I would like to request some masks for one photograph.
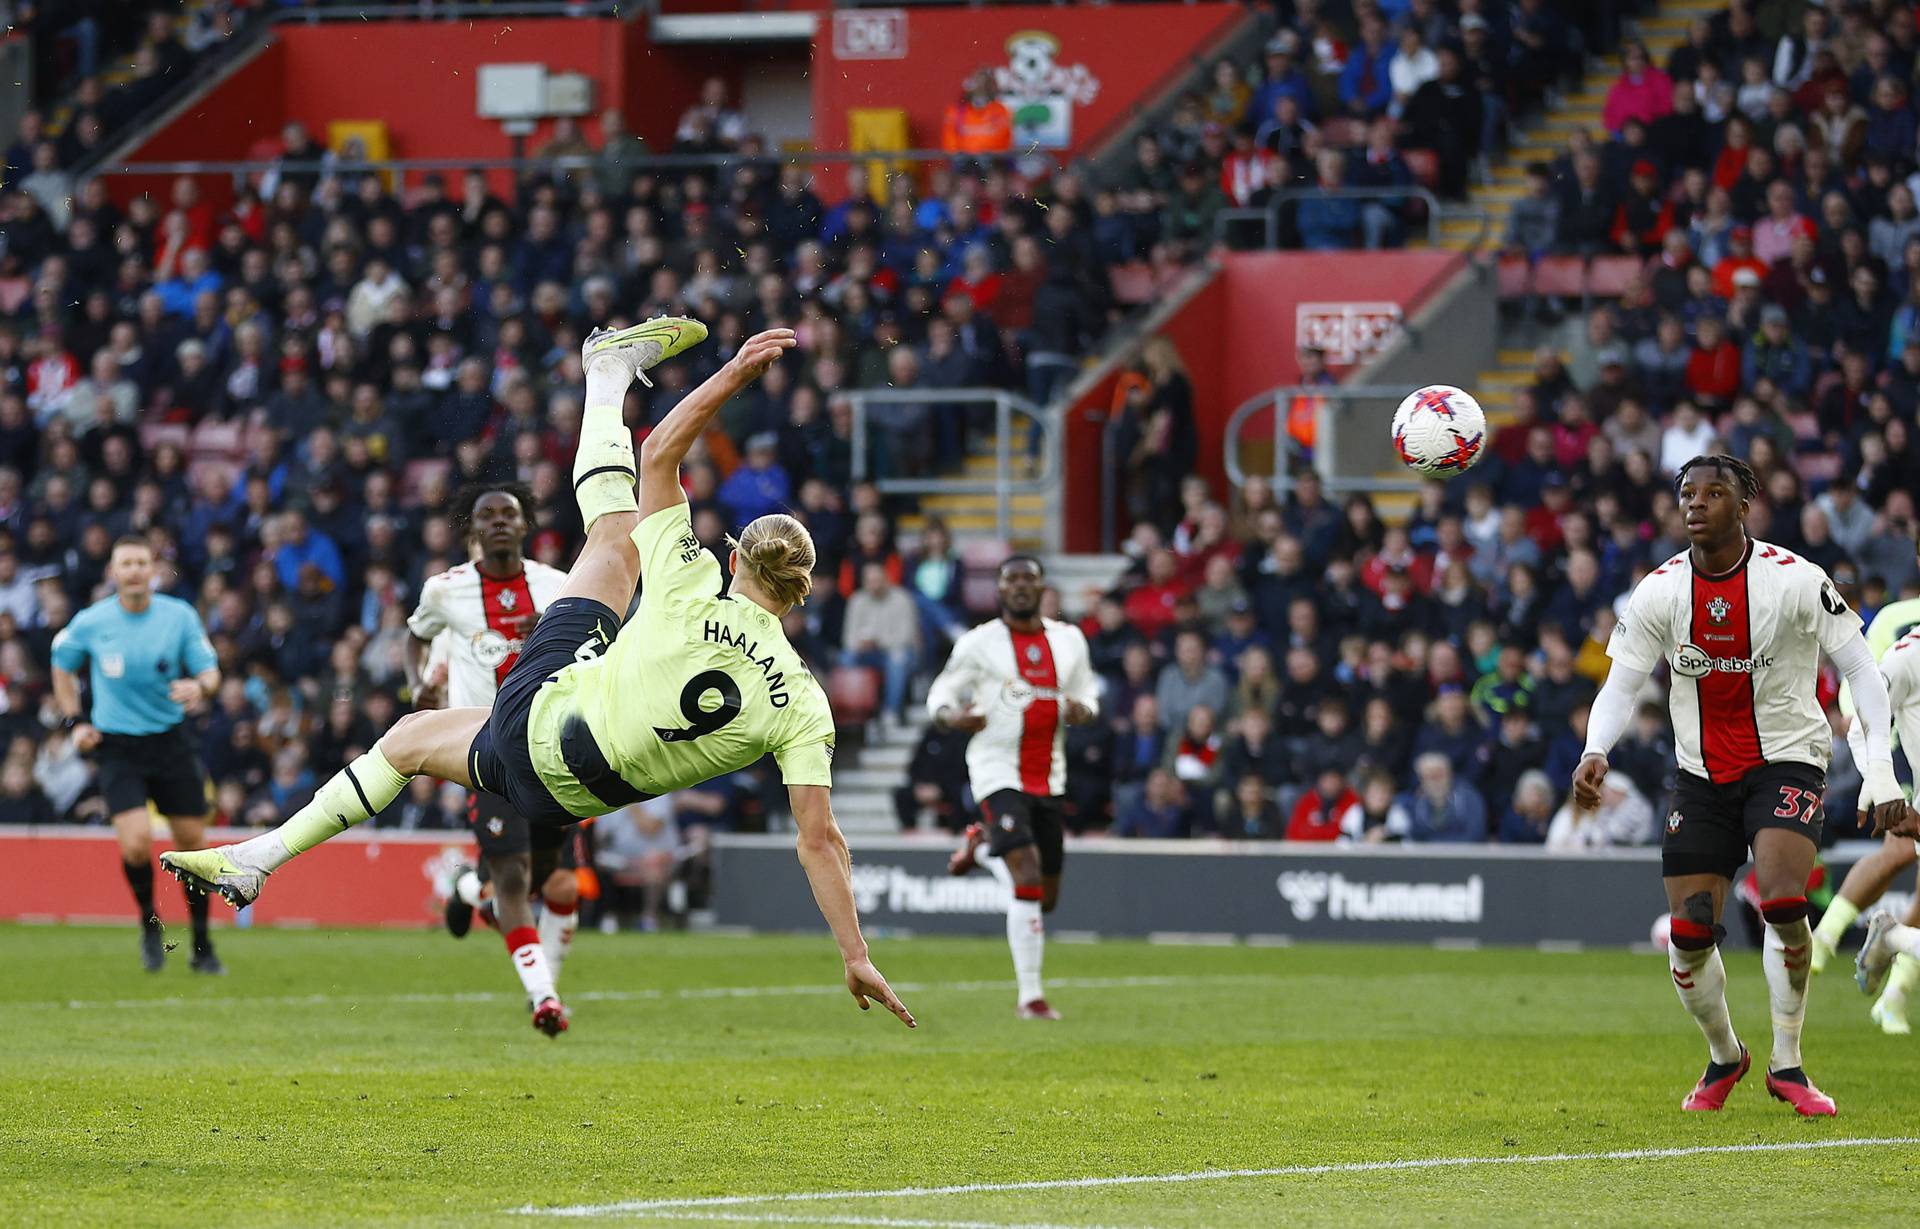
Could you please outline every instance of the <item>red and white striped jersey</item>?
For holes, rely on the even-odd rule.
[[[453,707],[489,707],[542,611],[559,596],[568,574],[528,559],[520,574],[507,579],[488,576],[472,563],[460,564],[424,582],[419,602],[407,623],[414,636],[431,642],[445,633],[449,669],[447,703]]]
[[[1071,624],[1043,619],[1040,632],[1017,632],[999,618],[963,633],[929,692],[929,712],[973,706],[986,717],[986,727],[972,735],[966,752],[970,781],[976,801],[1006,788],[1040,796],[1060,796],[1066,787],[1062,701],[1071,699],[1098,711],[1099,686],[1082,632]]]
[[[1716,783],[1731,783],[1763,764],[1788,761],[1826,768],[1833,735],[1815,696],[1819,651],[1834,653],[1861,634],[1861,622],[1818,566],[1780,547],[1753,539],[1739,564],[1721,576],[1697,572],[1687,551],[1667,561],[1640,582],[1610,640],[1608,656],[1630,669],[1650,671],[1664,659],[1671,669],[1670,704],[1679,768]]]

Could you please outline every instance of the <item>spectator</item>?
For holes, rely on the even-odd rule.
[[[1602,787],[1602,803],[1597,811],[1582,811],[1569,799],[1553,817],[1546,834],[1545,845],[1551,852],[1569,853],[1606,847],[1647,844],[1653,839],[1654,812],[1651,804],[1630,779],[1622,774],[1612,774]]]
[[[1391,66],[1396,52],[1389,40],[1387,26],[1375,12],[1362,14],[1359,24],[1361,38],[1349,51],[1339,77],[1339,101],[1348,113],[1358,118],[1369,119],[1386,111],[1392,96]]]
[[[1621,52],[1622,72],[1608,91],[1604,106],[1602,123],[1609,132],[1618,135],[1629,119],[1651,124],[1671,111],[1674,91],[1674,81],[1664,72],[1652,65],[1645,44],[1634,39],[1624,45]]]
[[[1232,803],[1221,818],[1219,826],[1220,836],[1234,840],[1270,840],[1283,838],[1285,821],[1262,779],[1254,774],[1238,778],[1234,788]]]
[[[1108,835],[1121,838],[1175,839],[1187,834],[1180,784],[1168,770],[1156,768],[1147,775],[1144,789],[1138,799],[1118,810],[1116,819],[1108,831]]]
[[[1335,764],[1321,768],[1312,788],[1304,793],[1295,804],[1286,828],[1285,839],[1292,841],[1330,842],[1340,839],[1359,806],[1359,798],[1348,783],[1345,772]]]
[[[1521,774],[1511,793],[1511,804],[1501,818],[1497,838],[1504,844],[1544,844],[1554,815],[1556,792],[1549,775],[1536,768],[1530,768]]]
[[[789,510],[792,492],[790,477],[778,461],[778,436],[769,430],[747,438],[743,462],[720,486],[716,496],[734,526],[743,526],[765,514]]]
[[[847,599],[843,623],[841,664],[876,669],[882,674],[882,717],[904,723],[909,682],[919,665],[921,648],[919,616],[912,598],[896,584],[887,567],[878,562],[868,562],[860,568],[860,588]]]
[[[1480,94],[1465,73],[1466,64],[1455,46],[1448,44],[1439,49],[1439,75],[1419,87],[1410,100],[1407,108],[1411,118],[1409,140],[1414,146],[1432,149],[1438,157],[1439,173],[1435,188],[1440,195],[1454,200],[1465,195],[1471,164],[1480,152],[1485,107]]]
[[[1007,106],[992,94],[992,71],[984,68],[971,75],[964,84],[961,98],[947,108],[942,135],[942,148],[951,153],[982,155],[1004,153],[1013,147],[1013,117]]]
[[[1314,159],[1317,176],[1315,185],[1324,194],[1303,199],[1297,205],[1296,222],[1303,248],[1310,250],[1339,250],[1356,246],[1361,236],[1361,209],[1358,200],[1338,194],[1347,187],[1346,156],[1340,150],[1324,149]]]
[[[1155,696],[1162,727],[1168,731],[1183,731],[1187,726],[1189,711],[1199,707],[1207,708],[1209,715],[1227,711],[1229,691],[1225,677],[1207,661],[1205,637],[1196,629],[1182,629],[1175,638],[1174,659],[1160,671]]]
[[[1407,813],[1407,840],[1419,843],[1472,843],[1486,840],[1487,820],[1485,804],[1478,792],[1458,779],[1446,755],[1436,751],[1417,756],[1414,766],[1419,785],[1400,800]]]

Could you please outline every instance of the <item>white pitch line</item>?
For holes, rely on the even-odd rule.
[[[1183,1183],[1241,1179],[1407,1171],[1484,1166],[1561,1164],[1579,1162],[1678,1158],[1705,1155],[1807,1151],[1846,1148],[1920,1145],[1920,1136],[1903,1137],[1871,1137],[1765,1143],[1639,1149],[1599,1152],[1428,1158],[1330,1163],[1262,1168],[1207,1170],[1145,1175],[1128,1175],[869,1190],[853,1190],[633,1201],[551,1207],[525,1206],[512,1210],[523,1214],[569,1217],[593,1217],[683,1209],[865,1199],[883,1199]]]
[[[678,1222],[692,1221],[793,1226],[797,1225],[877,1227],[881,1229],[1118,1229],[1112,1226],[1070,1225],[1036,1222],[963,1221],[909,1218],[846,1216],[810,1216],[775,1213],[673,1212],[661,1213],[660,1219]]]
[[[59,1000],[0,1003],[0,1010],[23,1009],[137,1010],[170,1007],[203,1007],[210,1003],[245,1006],[321,1006],[337,1004],[416,1004],[518,1002],[525,998],[520,993],[469,992],[380,994],[323,994],[213,998],[176,996],[106,1000]],[[676,990],[588,991],[566,995],[569,1002],[638,1002],[821,996],[840,996],[848,993],[841,984],[813,984],[780,986],[695,987]],[[1064,989],[1092,990],[1171,987],[1270,981],[1279,974],[1140,976],[1051,979],[1048,984]],[[936,983],[895,983],[897,993],[946,992],[968,993],[1012,990],[1012,981],[984,980]]]

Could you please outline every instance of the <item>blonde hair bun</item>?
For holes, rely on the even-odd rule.
[[[816,551],[808,530],[795,517],[782,513],[772,513],[757,518],[747,526],[738,539],[727,537],[738,556],[737,570],[769,599],[784,606],[802,605],[811,593]]]

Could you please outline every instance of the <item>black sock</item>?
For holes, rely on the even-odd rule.
[[[210,895],[191,887],[182,887],[190,912],[194,955],[204,955],[212,951],[209,930],[209,913]]]
[[[158,924],[153,895],[154,872],[151,860],[143,860],[137,863],[123,862],[123,871],[139,907],[142,925],[153,926]]]

